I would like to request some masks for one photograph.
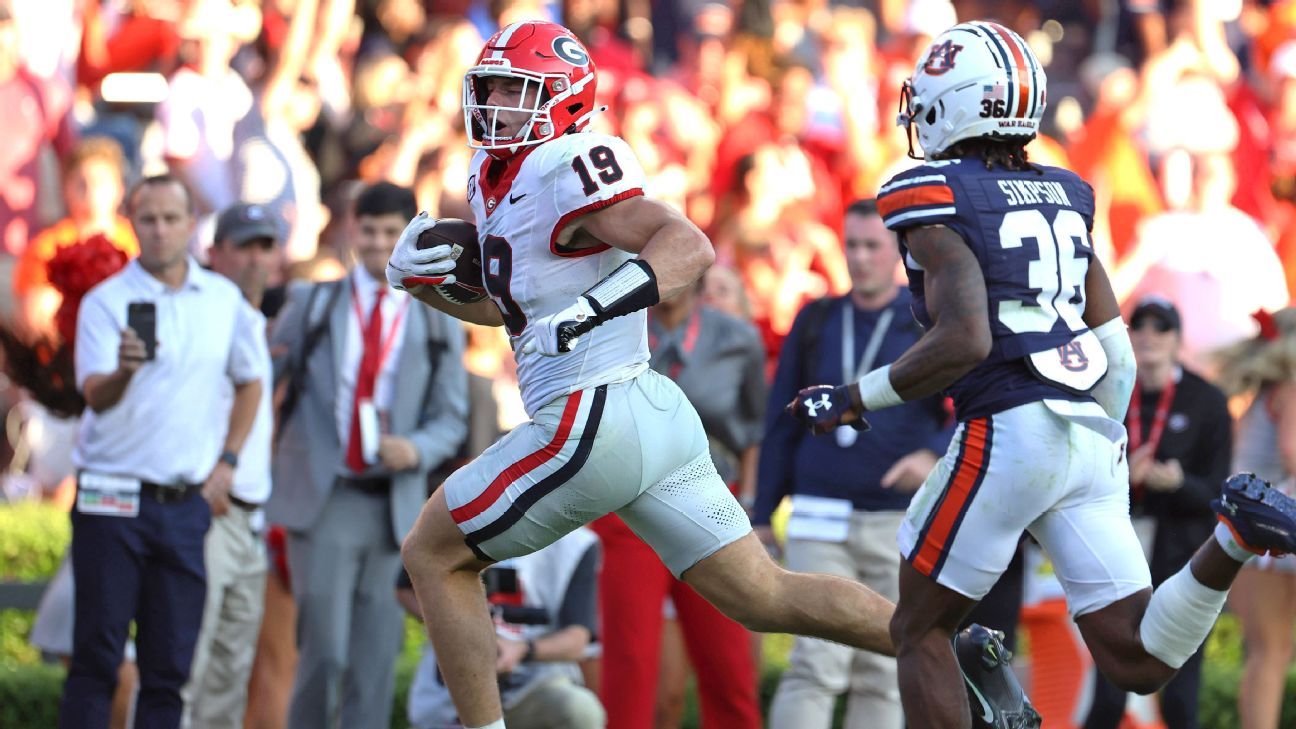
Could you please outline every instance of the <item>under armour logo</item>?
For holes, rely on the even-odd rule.
[[[823,392],[820,397],[818,403],[811,398],[807,398],[804,403],[811,417],[817,417],[819,409],[830,410],[832,405],[829,395]]]

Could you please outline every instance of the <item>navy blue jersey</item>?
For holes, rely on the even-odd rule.
[[[1036,376],[1024,358],[1033,353],[1060,348],[1088,329],[1083,322],[1085,279],[1094,252],[1090,238],[1094,206],[1092,188],[1075,174],[1062,168],[1037,166],[1038,171],[987,170],[980,159],[932,161],[896,175],[881,188],[877,205],[886,225],[898,233],[913,298],[913,314],[924,327],[932,326],[925,302],[924,273],[905,247],[905,231],[916,226],[943,225],[959,234],[979,260],[987,288],[992,347],[988,358],[948,388],[960,420],[986,416],[1024,403],[1049,398],[1089,400],[1089,395],[1072,393]]]

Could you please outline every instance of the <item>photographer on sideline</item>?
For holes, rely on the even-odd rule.
[[[581,684],[578,662],[584,659],[596,632],[597,597],[596,592],[599,551],[598,539],[587,529],[579,528],[538,552],[499,562],[482,573],[497,633],[498,658],[496,667],[506,720],[510,729],[603,729],[607,720],[598,696]],[[408,718],[414,729],[442,729],[461,726],[449,693],[441,679],[431,644],[427,645],[409,689]],[[422,614],[407,575],[403,574],[397,586],[397,601],[416,618]]]

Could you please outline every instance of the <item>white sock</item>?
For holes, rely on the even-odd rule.
[[[503,718],[502,718],[481,727],[467,727],[464,729],[506,729]]]
[[[1243,547],[1237,542],[1231,530],[1224,522],[1220,521],[1216,525],[1214,532],[1214,537],[1224,551],[1234,560],[1244,563],[1256,555]]]
[[[1141,641],[1147,652],[1172,668],[1178,669],[1195,653],[1207,636],[1220,614],[1228,593],[1211,589],[1203,585],[1192,575],[1190,566],[1186,565],[1181,570],[1161,584],[1155,591],[1139,627]]]

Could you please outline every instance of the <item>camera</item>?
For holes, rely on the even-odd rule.
[[[551,616],[545,608],[522,605],[523,594],[520,587],[516,568],[504,566],[493,566],[483,571],[482,576],[492,617],[505,624],[518,625],[545,625],[551,623]]]

